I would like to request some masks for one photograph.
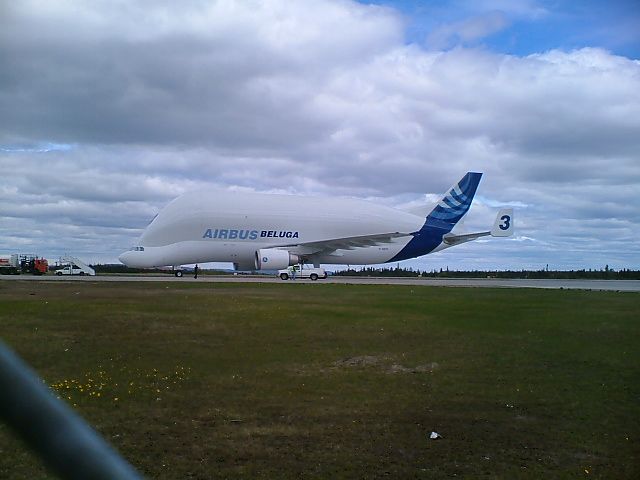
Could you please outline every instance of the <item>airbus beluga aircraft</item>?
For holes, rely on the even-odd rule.
[[[470,172],[455,184],[426,217],[356,199],[312,197],[238,192],[196,192],[183,194],[168,204],[145,229],[136,246],[119,256],[120,261],[130,267],[144,268],[212,262],[233,262],[235,270],[276,270],[299,264],[342,264],[359,265],[395,262],[425,255],[485,236],[506,237],[513,233],[513,209],[500,209],[491,231],[458,235],[450,232],[468,210],[483,174]]]

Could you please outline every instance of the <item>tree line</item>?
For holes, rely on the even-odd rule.
[[[401,277],[448,278],[491,278],[514,279],[579,279],[636,280],[640,279],[640,270],[623,269],[617,270],[612,269],[607,266],[599,270],[591,269],[567,270],[550,270],[546,268],[539,270],[452,270],[446,268],[435,269],[428,271],[422,271],[418,269],[394,267],[373,267],[349,268],[345,270],[335,272],[334,275],[341,276]]]
[[[555,270],[544,269],[534,270],[449,270],[449,267],[422,271],[418,269],[396,267],[360,267],[337,271],[331,274],[337,276],[405,277],[442,278],[491,278],[514,279],[577,279],[640,280],[640,270],[624,269],[614,270],[607,265],[601,269]],[[120,264],[99,264],[91,266],[99,273],[127,273],[131,274],[140,273],[157,273],[172,274],[171,270],[163,269],[148,269],[130,268]],[[201,274],[226,275],[232,274],[234,272],[210,269],[201,269]],[[185,267],[184,271],[193,270]]]

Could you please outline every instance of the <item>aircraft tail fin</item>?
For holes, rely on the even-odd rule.
[[[455,184],[428,215],[425,223],[425,227],[435,227],[446,230],[448,233],[462,217],[466,214],[469,209],[482,175],[482,173],[468,172],[459,182]]]
[[[513,235],[513,208],[506,208],[500,210],[497,215],[492,228],[491,232],[491,236],[496,237],[507,237]]]

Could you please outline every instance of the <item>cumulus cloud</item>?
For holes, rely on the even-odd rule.
[[[464,229],[486,229],[498,204],[516,205],[520,240],[468,245],[419,261],[421,266],[455,257],[464,265],[478,265],[478,251],[488,263],[511,267],[557,262],[566,267],[597,266],[607,251],[614,258],[605,263],[638,266],[639,199],[640,63],[594,47],[571,51],[552,50],[520,58],[466,47],[440,51],[404,43],[403,18],[392,9],[343,1],[273,1],[245,2],[102,2],[80,3],[13,2],[0,19],[0,157],[4,173],[0,180],[0,233],[8,250],[21,250],[25,242],[49,255],[70,248],[91,258],[111,261],[132,242],[160,207],[184,191],[205,187],[367,197],[388,204],[412,205],[446,189],[470,169],[486,173]],[[446,42],[453,35],[472,40],[499,30],[507,18],[497,14],[463,22],[441,36]],[[509,2],[524,15],[543,15],[534,2]]]
[[[308,91],[327,76],[327,69],[346,68],[400,40],[399,21],[385,9],[332,2],[186,2],[180,5],[125,2],[116,9],[107,1],[78,7],[78,3],[48,4],[26,2],[10,5],[3,16],[0,55],[5,66],[0,103],[10,114],[2,116],[1,131],[10,138],[23,132],[68,141],[107,143],[202,143],[233,147],[249,143],[268,148],[285,145],[280,129],[305,138],[312,132],[299,128],[301,121],[312,122],[317,129],[327,129],[323,117],[305,118]]]

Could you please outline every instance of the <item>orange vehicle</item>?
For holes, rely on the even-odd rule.
[[[48,261],[43,258],[33,258],[25,261],[23,269],[23,273],[31,273],[35,275],[42,275],[47,273],[48,269]]]
[[[28,273],[36,275],[42,275],[47,273],[48,269],[48,261],[43,258],[39,258],[35,255],[31,254],[14,254],[10,255],[0,255],[0,273],[5,274],[15,274]]]

